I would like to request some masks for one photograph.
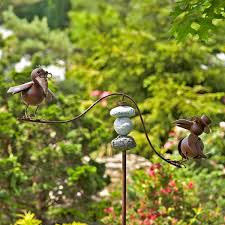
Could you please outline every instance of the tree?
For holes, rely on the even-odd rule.
[[[83,161],[83,157],[96,150],[97,143],[106,143],[110,135],[104,134],[102,130],[107,131],[107,126],[101,121],[89,114],[83,121],[82,125],[77,122],[66,126],[39,126],[21,123],[16,119],[23,111],[24,107],[18,96],[11,97],[6,94],[8,88],[30,80],[30,72],[36,65],[56,63],[58,59],[67,60],[72,46],[65,32],[57,30],[50,30],[45,19],[35,19],[30,23],[24,19],[19,19],[11,10],[4,13],[5,26],[13,31],[13,35],[1,41],[3,52],[0,65],[1,75],[0,94],[1,110],[0,144],[1,148],[0,159],[0,167],[2,172],[0,176],[0,209],[0,216],[1,224],[7,224],[15,222],[16,215],[20,210],[29,209],[36,213],[45,225],[55,221],[59,223],[68,222],[76,220],[95,221],[100,213],[91,210],[95,203],[90,197],[103,188],[108,183],[108,177],[103,178],[104,170],[104,165],[97,163],[91,159],[88,164]],[[50,82],[51,89],[57,92],[58,100],[39,111],[39,116],[51,119],[70,117],[81,112],[89,102],[80,100],[77,96],[77,92],[68,91],[70,93],[66,96],[60,91],[60,86],[56,87],[56,83]],[[14,65],[25,55],[31,58],[31,65],[22,72],[15,72]],[[81,87],[77,83],[77,91],[82,88]]]
[[[37,65],[43,65],[56,64],[59,59],[64,61],[66,66],[66,80],[58,83],[50,81],[50,87],[56,93],[58,100],[41,109],[38,116],[47,119],[66,119],[78,114],[88,107],[96,99],[90,94],[97,90],[101,93],[107,91],[113,92],[118,91],[127,93],[137,101],[143,113],[153,144],[166,151],[163,147],[173,126],[172,121],[181,117],[189,117],[204,113],[210,116],[216,123],[224,119],[224,105],[220,98],[224,95],[225,80],[224,75],[224,62],[217,57],[217,53],[222,51],[224,44],[223,33],[219,33],[204,45],[194,39],[188,39],[179,44],[172,40],[168,31],[170,27],[170,21],[171,1],[129,0],[103,1],[91,1],[71,0],[71,7],[69,12],[69,23],[65,30],[50,29],[46,18],[35,18],[30,21],[17,17],[12,10],[3,11],[4,26],[13,31],[13,35],[5,39],[0,39],[1,48],[3,52],[0,64],[0,98],[1,110],[0,144],[1,148],[0,159],[0,168],[2,172],[0,176],[0,219],[3,225],[15,222],[15,216],[18,211],[23,209],[32,211],[46,224],[80,221],[90,224],[98,221],[103,215],[103,208],[110,203],[104,201],[100,202],[95,202],[92,197],[108,183],[108,179],[104,177],[104,166],[95,162],[95,157],[100,151],[105,152],[110,149],[109,144],[115,135],[112,128],[113,119],[109,119],[109,110],[117,104],[118,99],[109,100],[105,107],[99,105],[84,118],[80,121],[66,125],[50,125],[42,126],[18,122],[16,118],[21,114],[23,107],[18,97],[10,97],[6,95],[7,87],[28,81],[30,71]],[[134,117],[135,130],[132,134],[137,142],[137,147],[132,151],[152,160],[152,152],[147,145],[139,118]],[[14,66],[24,55],[31,59],[31,64],[20,73],[16,72]],[[171,157],[177,158],[177,147],[167,152]],[[216,151],[220,152],[220,146]],[[90,161],[84,161],[88,157]],[[224,157],[222,152],[219,156]]]
[[[218,31],[218,29],[223,29],[224,25],[225,13],[225,2],[217,0],[193,0],[189,1],[185,0],[179,0],[174,3],[174,8],[172,13],[173,21],[173,26],[171,31],[177,39],[178,41],[182,41],[190,35],[193,36],[197,36],[200,40],[205,41],[209,39],[210,35]]]

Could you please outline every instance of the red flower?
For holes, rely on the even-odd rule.
[[[164,188],[161,188],[160,192],[164,194],[167,194],[172,192],[172,189],[169,187],[165,187],[167,188],[162,189]]]
[[[153,170],[149,170],[149,176],[154,177],[155,175],[155,171]]]
[[[161,167],[160,163],[154,163],[156,164],[152,164],[149,169],[152,170],[160,169]]]
[[[155,166],[156,169],[160,169],[161,167],[160,163],[156,163]]]
[[[147,218],[145,219],[143,224],[146,225],[151,225],[152,224],[151,221],[150,222]]]
[[[191,189],[195,188],[194,187],[194,184],[191,180],[188,184],[188,188]]]
[[[172,187],[176,187],[176,184],[174,180],[172,180],[169,182],[169,186]]]

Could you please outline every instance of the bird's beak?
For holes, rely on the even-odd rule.
[[[180,119],[173,122],[177,125],[176,126],[189,130],[190,130],[191,126],[193,125],[193,121],[191,121],[184,119]]]
[[[36,77],[36,79],[39,84],[42,88],[44,92],[45,95],[47,95],[48,89],[48,83],[46,78]]]
[[[204,132],[208,134],[209,133],[212,131],[210,129],[207,125],[204,129]]]

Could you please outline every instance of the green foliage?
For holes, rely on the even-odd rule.
[[[35,220],[35,215],[33,213],[29,212],[24,212],[24,214],[20,214],[17,216],[22,217],[16,221],[15,225],[39,225],[43,223],[40,220],[36,219]]]
[[[81,221],[87,224],[98,223],[104,215],[104,209],[113,204],[118,219],[120,207],[118,199],[95,201],[97,193],[110,182],[104,175],[105,166],[96,162],[94,157],[112,151],[109,143],[115,136],[112,126],[113,119],[109,117],[109,110],[116,105],[119,99],[113,98],[97,106],[80,121],[69,124],[43,125],[17,122],[16,118],[22,115],[24,108],[18,96],[9,97],[6,93],[8,88],[30,80],[30,71],[37,65],[57,64],[59,60],[64,60],[66,69],[66,80],[59,82],[50,81],[50,86],[57,96],[57,101],[40,108],[37,117],[49,119],[66,119],[80,114],[98,98],[91,96],[94,90],[127,93],[137,101],[143,114],[146,125],[154,145],[157,145],[171,157],[177,157],[178,153],[175,146],[169,150],[162,148],[170,139],[174,141],[174,137],[170,137],[170,132],[173,126],[171,122],[178,118],[196,115],[207,114],[213,119],[215,125],[224,120],[224,104],[221,100],[225,93],[224,62],[218,59],[217,54],[224,52],[224,35],[222,30],[211,36],[210,40],[203,45],[194,39],[189,39],[179,44],[172,40],[169,33],[170,23],[171,1],[134,0],[94,1],[71,0],[67,9],[67,1],[32,1],[16,0],[7,2],[13,5],[16,10],[8,9],[9,4],[4,4],[1,20],[4,27],[12,30],[13,34],[5,39],[0,36],[0,46],[2,53],[0,64],[0,171],[0,220],[2,225],[14,224],[16,220],[16,214],[22,210],[31,210],[45,224],[68,223],[72,221]],[[178,197],[182,198],[187,194],[188,199],[184,199],[184,206],[191,212],[187,215],[181,209],[182,204],[179,200],[175,206],[171,195],[164,199],[159,195],[153,193],[158,188],[167,188],[162,176],[155,184],[144,172],[138,172],[133,178],[133,187],[129,190],[132,208],[130,213],[138,217],[137,210],[142,200],[146,200],[146,211],[154,204],[149,196],[153,196],[162,206],[156,205],[161,212],[165,210],[167,216],[158,218],[160,225],[177,216],[181,223],[187,219],[188,224],[205,224],[203,219],[208,222],[214,218],[222,219],[216,214],[211,216],[210,211],[220,212],[224,207],[222,191],[224,156],[224,136],[221,136],[221,130],[214,128],[212,134],[203,137],[210,160],[193,164],[189,172],[185,170],[176,171],[172,169],[165,172],[167,180],[172,173],[179,187]],[[132,151],[151,160],[156,160],[147,144],[139,118],[134,117],[135,130],[130,134],[135,137],[138,146]],[[31,65],[26,67],[22,72],[15,72],[14,66],[24,56],[31,60]],[[196,185],[193,193],[185,191],[182,182],[188,182],[192,179]],[[33,6],[39,3],[47,6],[44,13]],[[70,16],[67,22],[63,21],[62,11]],[[139,181],[146,177],[147,191]],[[175,20],[180,27],[180,15]],[[203,215],[201,201],[204,205],[205,215]],[[216,0],[209,7],[217,6]],[[208,180],[215,186],[209,187]],[[56,14],[61,6],[63,10]],[[59,28],[66,25],[65,30]],[[39,13],[33,13],[36,8]],[[26,213],[34,218],[31,213]],[[84,161],[88,157],[90,161]],[[136,199],[139,205],[135,205]],[[200,165],[203,169],[199,170]]]
[[[40,220],[36,219],[34,214],[30,212],[24,212],[24,214],[19,214],[20,219],[18,219],[14,225],[40,225],[43,223]],[[86,225],[88,224],[76,222],[71,222],[73,223],[64,223],[61,225]],[[55,225],[60,225],[58,224],[57,224]]]
[[[222,224],[224,220],[224,201],[219,194],[223,189],[223,182],[221,178],[222,174],[219,170],[209,173],[209,170],[199,168],[197,169],[193,166],[185,170],[178,170],[168,166],[163,167],[159,164],[153,164],[149,169],[148,174],[144,171],[141,170],[134,173],[128,190],[129,197],[128,214],[127,222],[131,225],[142,224],[180,224],[184,225],[193,224]],[[106,216],[103,220],[105,224],[120,225],[120,207],[115,199],[114,199],[111,207],[106,209]],[[213,188],[209,189],[208,184],[210,179],[210,184]]]
[[[87,224],[76,222],[71,222],[73,223],[63,224],[64,225],[87,225]]]
[[[8,55],[6,50],[6,57],[17,59],[17,55],[21,56],[28,55],[32,56],[32,62],[33,66],[44,64],[50,64],[57,61],[59,59],[66,59],[71,51],[71,46],[70,42],[66,33],[58,30],[51,30],[48,26],[47,19],[45,18],[40,19],[36,16],[30,23],[25,19],[20,19],[16,16],[12,10],[8,10],[3,13],[3,17],[4,27],[14,30],[14,37],[7,40],[4,45],[4,48],[8,49],[10,45],[11,52],[9,53],[14,55]]]
[[[189,1],[185,0],[180,0],[175,2],[174,9],[172,13],[173,21],[172,33],[174,34],[178,41],[183,41],[189,34],[193,36],[197,36],[200,40],[204,41],[208,40],[209,36],[218,29],[223,29],[224,25],[225,24],[221,22],[225,20],[225,2],[217,0],[193,0]]]

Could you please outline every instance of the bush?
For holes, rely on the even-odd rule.
[[[34,214],[30,212],[24,212],[23,214],[19,214],[20,219],[18,219],[14,225],[41,225],[42,223],[42,221],[41,221],[37,219],[36,219]],[[65,223],[61,225],[86,225],[88,224],[77,222],[73,222],[71,223]],[[60,224],[55,224],[58,225]]]
[[[129,199],[128,203],[127,222],[130,225],[172,224],[179,224],[186,225],[195,224],[216,225],[223,224],[224,220],[223,216],[224,201],[217,195],[223,191],[223,187],[221,178],[222,173],[218,171],[209,174],[208,171],[201,171],[202,176],[198,179],[199,170],[194,171],[194,166],[185,171],[168,166],[163,167],[159,164],[152,164],[150,167],[148,172],[141,170],[137,171],[133,174],[131,182],[129,183],[128,194]],[[117,201],[114,199],[111,207],[105,209],[106,216],[103,220],[104,224],[116,225],[120,225],[120,212],[121,208]],[[211,193],[207,193],[203,196],[201,191],[209,190],[208,183],[209,179],[213,188],[211,188]],[[204,177],[208,179],[205,181]],[[218,186],[218,180],[220,183]]]

